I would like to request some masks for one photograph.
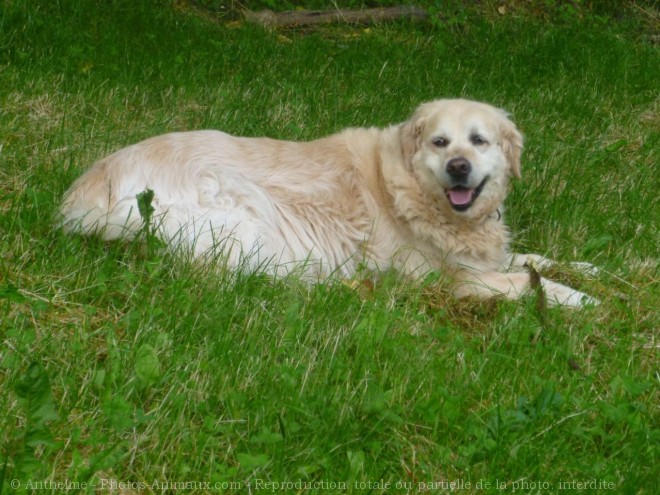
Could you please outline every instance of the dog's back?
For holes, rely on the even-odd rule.
[[[230,261],[239,262],[238,252],[252,253],[252,264],[262,265],[266,262],[290,266],[295,262],[318,262],[315,270],[326,274],[343,267],[360,250],[372,227],[374,211],[373,199],[361,174],[376,167],[374,153],[378,130],[355,129],[314,141],[302,143],[261,138],[237,138],[215,130],[168,134],[149,139],[121,150],[101,160],[73,184],[65,196],[61,210],[62,224],[66,231],[98,235],[104,239],[133,238],[143,227],[135,196],[148,189],[154,191],[153,222],[160,235],[169,243],[192,250],[192,254],[199,256],[219,246],[230,253]],[[364,170],[356,168],[357,160]],[[362,145],[348,145],[357,141]]]

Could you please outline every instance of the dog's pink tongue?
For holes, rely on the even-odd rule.
[[[450,201],[453,205],[464,205],[470,202],[472,198],[472,190],[470,189],[457,188],[448,190],[448,193]]]

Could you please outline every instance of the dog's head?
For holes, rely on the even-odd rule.
[[[438,100],[421,105],[410,120],[401,126],[401,139],[403,151],[411,171],[417,178],[423,188],[449,210],[475,218],[491,213],[500,206],[506,194],[509,176],[520,177],[520,159],[522,148],[522,136],[503,110],[482,103],[459,99],[455,100]]]

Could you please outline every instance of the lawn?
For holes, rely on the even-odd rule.
[[[457,6],[434,22],[269,31],[207,10],[208,2],[3,1],[0,5],[0,490],[5,493],[522,493],[656,493],[660,456],[659,276],[660,52],[657,44],[658,18],[650,3],[592,11],[581,2],[537,2],[542,8],[500,9],[486,1],[479,10]],[[440,97],[463,97],[486,101],[508,110],[526,137],[522,180],[516,182],[506,203],[516,251],[543,253],[562,262],[588,261],[602,268],[596,277],[574,272],[565,262],[547,274],[600,298],[602,305],[583,310],[539,309],[534,296],[518,301],[453,300],[441,275],[412,283],[390,273],[382,278],[307,285],[293,278],[276,280],[254,273],[209,272],[189,262],[138,245],[67,236],[54,227],[56,205],[71,182],[98,158],[131,143],[167,131],[218,128],[234,134],[303,140],[322,136],[348,126],[383,126],[405,120],[420,102]]]

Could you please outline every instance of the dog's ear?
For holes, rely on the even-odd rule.
[[[421,145],[423,130],[427,119],[420,107],[409,120],[400,125],[400,138],[403,155],[406,163],[411,164],[412,157],[417,151]]]
[[[521,178],[521,155],[523,147],[523,136],[512,121],[508,117],[506,113],[502,111],[504,117],[502,122],[501,131],[501,147],[509,165],[510,173],[516,178]]]

